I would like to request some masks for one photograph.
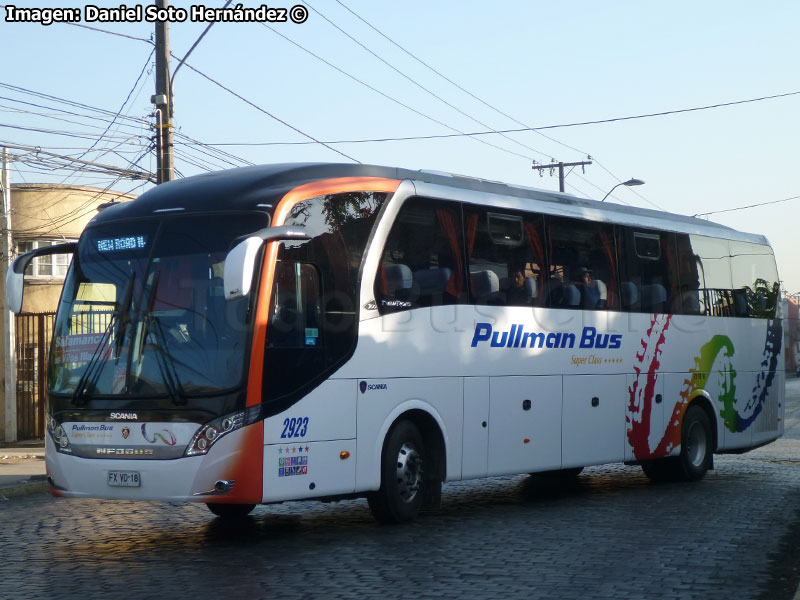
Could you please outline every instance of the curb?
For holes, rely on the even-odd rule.
[[[29,480],[20,482],[7,487],[0,488],[0,502],[10,500],[10,499],[49,491],[50,487],[45,475],[34,475]]]

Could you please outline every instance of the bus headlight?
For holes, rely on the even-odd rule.
[[[186,456],[193,456],[206,454],[215,443],[227,434],[259,420],[260,412],[260,406],[247,408],[248,409],[220,417],[202,426],[193,437],[185,453]]]
[[[53,441],[58,452],[68,453],[72,452],[71,447],[64,428],[51,416],[47,414],[47,429],[50,436]]]

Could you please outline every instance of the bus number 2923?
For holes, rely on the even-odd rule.
[[[302,417],[298,418],[287,418],[284,420],[281,438],[298,438],[306,435],[309,421],[309,417]]]

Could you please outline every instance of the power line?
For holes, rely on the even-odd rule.
[[[773,201],[763,202],[749,205],[732,208],[694,214],[693,217],[709,216],[710,215],[731,212],[753,208],[763,206],[781,203],[790,201],[800,199],[800,196],[795,196]]]
[[[416,61],[449,83],[490,109],[524,127],[530,127],[529,125],[512,116],[486,101],[457,83],[395,41],[346,5],[340,0],[336,0],[336,2],[378,34]],[[558,144],[568,149],[588,156],[590,153],[581,150],[560,141],[539,131],[533,131],[548,140]],[[619,183],[623,182],[594,156],[592,160],[614,179]],[[644,201],[658,208],[660,207],[646,198],[636,190],[630,190]],[[576,176],[601,190],[585,178],[577,174]]]
[[[390,101],[407,109],[418,115],[452,131],[458,132],[452,137],[460,137],[466,135],[464,132],[422,112],[374,87],[339,67],[276,30],[265,23],[261,23],[261,25],[295,46],[342,74]],[[508,153],[530,161],[530,157],[511,151],[486,141],[480,142]]]
[[[333,27],[371,55],[415,86],[424,91],[461,115],[482,126],[491,129],[491,126],[481,121],[470,114],[462,110],[423,85],[393,65],[340,27],[325,15],[311,5],[308,1],[304,2],[321,17]],[[502,137],[524,148],[542,156],[548,157],[548,155],[530,146],[501,133]]]
[[[325,144],[355,144],[442,139],[472,136],[483,136],[510,133],[545,130],[601,124],[700,111],[732,106],[799,95],[800,91],[786,93],[697,107],[642,114],[598,120],[511,129],[442,134],[358,139],[325,140]],[[212,143],[209,145],[220,146],[240,146],[305,145],[311,142],[264,142],[262,143]]]
[[[233,91],[217,81],[206,75],[188,63],[184,62],[182,64],[239,99],[287,127],[308,138],[336,153],[352,161],[360,164],[360,161],[322,142],[317,141],[314,137],[293,126]],[[89,26],[77,23],[66,23],[66,24],[84,28],[98,32],[147,43],[154,46],[153,40],[122,34],[108,30]],[[176,55],[170,54],[175,58],[180,60]]]
[[[476,95],[457,83],[429,64],[395,41],[346,5],[340,0],[334,0],[341,6],[385,39],[409,56],[449,83],[479,102],[501,115],[518,124],[524,127],[529,127],[526,123],[522,122]],[[589,154],[584,152],[537,131],[543,137],[564,147],[582,154]]]
[[[106,127],[104,131],[96,141],[85,151],[77,158],[82,158],[92,150],[100,142],[117,120],[136,89],[146,70],[155,51],[155,48],[152,49],[141,71],[129,93],[117,112]]]
[[[247,99],[194,67],[188,63],[184,63],[185,66],[207,80],[259,111],[305,137],[309,138],[314,143],[319,144],[340,155],[354,162],[361,164],[358,160],[331,146],[324,142],[318,140],[312,136],[297,128]]]

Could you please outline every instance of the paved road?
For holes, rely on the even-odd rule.
[[[259,507],[245,525],[232,527],[212,518],[204,506],[59,500],[40,494],[0,504],[0,598],[96,598],[103,597],[158,598],[207,597],[294,598],[587,598],[793,598],[800,573],[800,441],[800,380],[789,380],[788,435],[771,445],[744,455],[716,457],[716,469],[698,484],[651,484],[637,467],[614,466],[588,469],[573,487],[555,489],[529,477],[507,477],[445,485],[442,510],[405,527],[381,527],[373,521],[363,500],[332,504],[300,503]]]

